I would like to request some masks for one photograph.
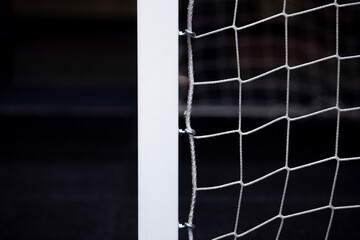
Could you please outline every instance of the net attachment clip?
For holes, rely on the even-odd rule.
[[[184,224],[179,224],[179,228],[182,229],[184,228],[195,229],[195,225],[185,222]]]
[[[186,29],[183,31],[179,31],[179,35],[182,36],[189,36],[193,38],[197,37],[196,36],[196,33],[192,31],[188,30],[190,29]]]
[[[187,128],[186,129],[182,130],[184,129],[179,129],[179,134],[182,135],[187,134],[193,136],[197,133],[196,132],[195,130],[190,128],[191,129]]]

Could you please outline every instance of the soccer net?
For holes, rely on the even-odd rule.
[[[341,1],[249,0],[245,1],[233,0],[188,0],[187,5],[187,26],[180,34],[185,36],[186,43],[180,54],[186,52],[187,77],[181,77],[180,82],[187,90],[187,95],[180,108],[184,113],[185,125],[183,132],[188,135],[190,149],[192,190],[187,220],[181,226],[187,229],[187,239],[281,239],[359,239],[360,231],[356,226],[360,219],[360,193],[359,189],[360,151],[356,143],[359,135],[360,99],[360,32],[358,28],[360,21],[357,15],[360,9],[360,1]]]

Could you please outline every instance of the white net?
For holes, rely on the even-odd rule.
[[[274,239],[281,239],[289,231],[285,226],[301,216],[311,216],[316,213],[326,212],[320,225],[313,224],[309,231],[322,227],[321,239],[332,239],[334,221],[341,218],[341,211],[352,211],[359,215],[360,201],[358,190],[347,196],[346,201],[337,201],[334,197],[341,194],[340,186],[345,182],[347,163],[356,163],[349,168],[359,167],[360,154],[356,147],[352,151],[338,150],[345,148],[346,143],[356,140],[357,136],[345,125],[346,119],[357,120],[360,114],[359,87],[360,79],[352,71],[357,71],[360,61],[359,35],[356,29],[356,13],[360,8],[360,2],[352,1],[304,1],[303,5],[295,1],[253,1],[254,6],[263,8],[261,13],[243,15],[244,1],[213,1],[213,6],[209,7],[211,1],[189,0],[187,15],[188,93],[184,111],[186,129],[189,136],[192,174],[192,189],[190,209],[187,222],[188,239],[205,239],[204,236],[214,239],[244,239],[258,230],[270,226],[275,229]],[[216,180],[216,175],[212,176],[211,184],[200,185],[197,160],[195,146],[207,140],[222,142],[227,135],[236,145],[230,169],[236,169],[237,173],[228,178]],[[236,208],[226,214],[226,224],[219,218],[218,225],[224,225],[219,234],[211,236],[200,232],[208,232],[209,226],[197,225],[195,216],[198,208],[203,208],[197,201],[197,195],[203,192],[209,193],[218,192],[213,203],[215,206],[222,203],[222,192],[227,189],[236,189],[232,195],[236,202]],[[244,195],[251,188],[280,175],[276,186],[270,184],[270,188],[279,189],[280,195],[271,207],[277,210],[260,221],[248,225],[242,215],[251,209],[244,206]],[[259,155],[263,150],[261,141],[253,146],[255,149],[247,149],[252,139],[278,124],[282,124],[284,140],[279,148],[283,150],[283,155],[265,156],[272,167],[261,170],[263,166],[257,166],[254,175],[247,177],[246,168],[252,153]],[[192,121],[194,116],[216,116],[237,117],[237,125],[230,129],[231,124],[218,131],[203,133],[196,128],[197,134],[193,135]],[[311,187],[323,181],[328,183],[328,194],[315,204],[302,205],[302,209],[287,207],[287,201],[296,195],[300,202],[313,201],[312,196],[300,193]],[[221,150],[218,158],[214,164],[217,171],[221,171],[225,154],[229,154],[229,148]],[[246,122],[245,117],[262,117],[267,120],[257,126]],[[302,186],[307,182],[298,175],[307,170],[312,178],[308,186]],[[312,150],[320,142],[330,150],[318,153]],[[320,123],[315,127],[306,129],[304,123],[315,119]],[[223,13],[218,22],[212,15],[216,10]],[[277,128],[270,132],[270,136],[281,135]],[[310,31],[307,35],[298,27],[304,25]],[[319,126],[326,128],[326,133],[322,132],[316,132]],[[198,27],[201,32],[193,28],[193,18]],[[293,150],[295,144],[301,144],[300,150]],[[360,233],[356,232],[349,239],[356,239]],[[264,189],[264,198],[267,198],[268,189]],[[298,143],[300,134],[305,142]],[[194,11],[204,14],[201,19]],[[290,239],[302,239],[299,235]],[[246,8],[254,11],[261,10],[254,8]],[[356,181],[345,183],[356,185]],[[212,145],[205,151],[211,151]],[[206,211],[214,211],[210,207]],[[273,239],[268,235],[266,239]],[[197,226],[195,231],[193,225]]]

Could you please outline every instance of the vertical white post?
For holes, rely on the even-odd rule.
[[[172,0],[138,0],[138,9],[137,14],[138,18],[138,212],[138,228],[139,240],[178,240],[178,234],[178,1]]]

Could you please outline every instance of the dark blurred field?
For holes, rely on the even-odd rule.
[[[137,204],[136,123],[135,118],[59,117],[1,117],[1,137],[0,190],[1,194],[0,205],[0,239],[136,239],[137,230]]]

